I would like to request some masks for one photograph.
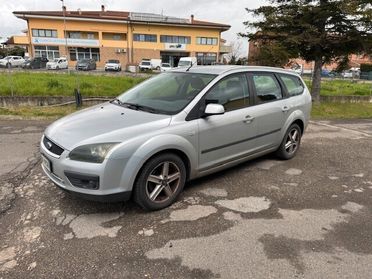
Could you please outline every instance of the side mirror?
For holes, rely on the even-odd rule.
[[[225,109],[224,109],[223,105],[219,104],[215,104],[211,103],[209,104],[207,104],[207,105],[204,112],[204,116],[219,115],[221,115],[225,113]]]

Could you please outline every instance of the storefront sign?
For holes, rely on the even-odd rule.
[[[32,43],[35,44],[39,44],[44,45],[42,44],[55,45],[64,45],[66,44],[66,40],[64,38],[60,38],[40,37],[33,37],[32,39]],[[95,47],[99,47],[99,40],[83,39],[75,39],[69,38],[68,37],[67,42],[68,46],[84,46]]]
[[[165,45],[165,49],[168,50],[172,50],[177,51],[182,50],[186,50],[186,44],[182,44],[168,43],[163,44]]]

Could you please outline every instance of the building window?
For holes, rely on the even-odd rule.
[[[198,65],[211,65],[217,62],[217,54],[215,53],[197,53],[197,61]]]
[[[93,59],[98,62],[99,60],[100,62],[100,55],[99,48],[69,48],[69,53],[71,62],[72,61],[74,61],[82,59]]]
[[[116,40],[125,41],[126,39],[126,33],[111,33],[103,32],[102,35],[102,39],[105,40]]]
[[[56,30],[44,29],[32,29],[32,36],[35,37],[52,37],[56,38],[57,36],[57,32]]]
[[[191,42],[191,37],[185,36],[175,36],[165,35],[161,35],[160,38],[160,42],[164,43],[168,43],[185,44],[190,44]]]
[[[81,32],[68,32],[68,38],[77,39],[81,39],[82,35],[81,37]]]
[[[134,41],[145,42],[157,42],[157,35],[151,34],[133,34],[133,39]]]
[[[217,45],[218,43],[218,38],[206,37],[197,37],[197,44],[200,45]]]
[[[60,47],[52,46],[36,46],[34,47],[35,51],[35,57],[44,57],[48,59],[48,60],[52,60],[60,57],[59,48]]]
[[[87,33],[87,39],[89,39],[94,40],[95,38],[95,37],[94,33]]]

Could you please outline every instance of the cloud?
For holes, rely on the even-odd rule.
[[[101,5],[104,4],[108,10],[123,10],[137,12],[162,13],[166,15],[187,18],[193,13],[196,19],[218,22],[228,24],[232,26],[229,31],[222,33],[222,37],[226,39],[230,42],[237,40],[237,33],[245,31],[244,26],[242,22],[248,20],[249,16],[245,10],[246,7],[253,8],[265,4],[265,1],[259,0],[244,1],[238,0],[201,0],[197,1],[187,0],[158,0],[154,1],[142,0],[129,0],[125,1],[111,0],[65,0],[65,4],[69,10],[76,10],[79,8],[83,10],[99,10]],[[20,1],[12,0],[1,0],[0,15],[0,37],[4,37],[22,33],[27,26],[25,21],[17,18],[12,13],[13,11],[32,10],[57,10],[61,9],[61,2],[57,0],[48,1],[40,0],[24,0]],[[243,52],[247,54],[247,43],[244,39]]]

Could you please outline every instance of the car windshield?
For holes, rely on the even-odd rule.
[[[89,63],[90,61],[90,59],[82,59],[78,61],[80,62],[78,63]]]
[[[116,103],[132,109],[138,109],[147,110],[148,112],[173,115],[179,112],[187,106],[195,96],[203,90],[217,75],[194,73],[167,72],[153,77],[145,81],[121,95],[116,99]]]
[[[141,64],[144,65],[151,65],[149,61],[142,61]]]
[[[190,63],[192,62],[188,61],[180,61],[178,65],[180,67],[190,66]]]
[[[60,59],[57,58],[53,59],[53,62],[58,62],[59,60]]]
[[[6,60],[10,60],[11,58],[12,57],[8,56],[2,59]]]
[[[170,67],[170,64],[166,63],[164,63],[163,62],[162,67]]]
[[[107,64],[108,63],[117,63],[118,65],[119,61],[117,60],[108,60]]]

